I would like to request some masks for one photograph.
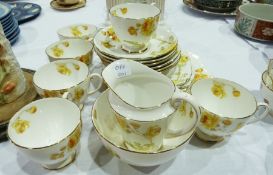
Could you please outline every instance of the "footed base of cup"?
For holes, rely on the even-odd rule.
[[[220,142],[224,140],[224,137],[218,136],[211,136],[206,134],[200,130],[198,129],[197,128],[195,133],[198,138],[204,141],[215,142]]]
[[[74,162],[74,161],[76,157],[76,153],[74,153],[66,159],[58,163],[54,164],[46,165],[42,165],[45,169],[54,170],[58,170],[63,168],[67,166],[73,162]]]
[[[139,47],[132,47],[124,45],[123,46],[122,44],[121,49],[129,53],[142,53],[146,51],[148,47],[146,46],[148,45],[144,45]]]

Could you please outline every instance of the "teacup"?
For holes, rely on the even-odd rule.
[[[102,74],[105,81],[111,89],[108,98],[110,105],[115,113],[117,122],[120,127],[120,132],[123,137],[125,145],[129,150],[141,152],[155,152],[160,149],[164,138],[169,137],[176,137],[184,134],[196,127],[200,117],[199,108],[196,104],[192,96],[179,90],[168,77],[137,62],[130,60],[120,60],[112,63],[105,68]],[[118,77],[114,78],[117,74]]]
[[[150,40],[157,28],[160,14],[160,9],[152,5],[147,4],[135,3],[126,3],[120,4],[115,6],[110,9],[110,19],[113,27],[118,37],[121,41],[123,49],[129,52],[141,52],[147,49]]]
[[[45,65],[38,69],[35,73],[33,77],[33,82],[37,92],[40,96],[44,98],[53,97],[60,97],[67,98],[75,103],[80,106],[83,104],[87,96],[91,95],[97,91],[98,91],[101,86],[103,81],[101,75],[94,73],[90,75],[88,68],[85,64],[81,62],[76,60],[71,59],[69,60],[65,60],[55,61]],[[99,85],[93,90],[89,90],[90,82],[95,78],[100,80]]]
[[[48,98],[35,101],[25,106],[16,113],[9,122],[8,129],[8,135],[11,141],[19,151],[30,159],[48,169],[59,169],[69,164],[75,159],[77,148],[80,138],[82,125],[81,120],[81,113],[78,107],[73,103],[65,99],[59,98]]]
[[[87,24],[75,24],[73,25],[67,26],[59,29],[57,32],[60,39],[60,40],[78,38],[87,40],[92,41],[97,31],[97,27],[95,25]]]
[[[272,117],[273,115],[273,92],[272,83],[273,83],[271,78],[270,77],[268,73],[268,71],[264,71],[262,75],[261,86],[261,94],[264,99],[264,101],[268,104],[270,109],[269,112]]]
[[[61,5],[72,5],[76,4],[81,0],[57,0],[57,3]]]
[[[54,43],[47,47],[46,49],[46,53],[48,56],[50,61],[55,61],[59,60],[72,59],[78,60],[86,64],[86,65],[90,65],[92,64],[93,56],[93,44],[90,42],[86,40],[80,39],[66,39]]]
[[[251,123],[256,122],[267,116],[269,109],[267,104],[262,102],[258,103],[255,98],[247,89],[236,83],[228,80],[217,78],[200,79],[194,83],[191,88],[191,93],[195,98],[201,106],[201,121],[197,129],[197,136],[204,140],[209,141],[221,141],[227,136],[229,136],[245,125]],[[264,107],[264,111],[258,116],[258,112],[260,107]]]

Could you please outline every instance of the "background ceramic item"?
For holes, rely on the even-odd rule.
[[[216,78],[210,78],[206,79],[202,79],[193,84],[191,88],[191,93],[197,100],[201,107],[201,121],[198,126],[198,130],[203,134],[197,134],[201,139],[209,141],[218,141],[223,140],[225,136],[229,136],[242,127],[247,124],[259,121],[263,118],[268,114],[268,105],[265,103],[258,103],[253,95],[246,89],[240,85],[236,83],[224,79]],[[264,107],[264,111],[258,114],[258,112],[261,107]]]
[[[242,35],[256,40],[267,41],[273,41],[273,7],[272,5],[255,3],[251,3],[240,6],[238,12],[234,25],[235,31]]]
[[[50,61],[62,60],[69,59],[73,59],[78,60],[86,64],[86,65],[90,65],[92,64],[93,56],[93,45],[91,42],[81,39],[65,39],[67,40],[62,40],[54,43],[47,47],[46,49],[46,53],[48,56]]]
[[[256,2],[260,3],[269,4],[273,4],[273,0],[256,0]]]
[[[42,7],[37,4],[36,4],[25,2],[11,2],[9,3],[12,8],[12,14],[18,22],[18,24],[21,24],[29,21],[34,19],[40,15],[42,9],[40,8]]]
[[[113,155],[120,159],[120,160],[132,165],[139,166],[153,166],[162,164],[171,160],[175,158],[185,147],[194,133],[194,129],[184,135],[178,137],[170,138],[166,138],[164,139],[162,148],[156,152],[152,153],[142,153],[128,150],[124,145],[123,141],[119,128],[115,119],[115,115],[110,106],[107,99],[108,90],[104,91],[100,97],[95,101],[92,111],[92,121],[95,129],[99,137],[104,145],[109,151]]]
[[[58,4],[63,5],[73,5],[79,3],[79,0],[56,0]]]
[[[17,112],[10,121],[8,128],[8,135],[11,141],[19,151],[30,159],[40,164],[48,169],[58,169],[63,167],[70,163],[74,160],[78,143],[80,139],[81,131],[81,116],[79,108],[73,103],[67,100],[60,98],[50,98],[46,99],[38,100],[27,105]],[[40,127],[42,123],[43,128]]]
[[[136,3],[125,3],[112,7],[110,10],[110,20],[113,27],[122,44],[122,48],[128,52],[134,52],[132,53],[140,52],[144,51],[148,46],[150,40],[157,28],[159,19],[160,11],[158,8],[152,5]],[[141,11],[141,13],[138,12]]]
[[[97,31],[98,30],[96,26],[91,24],[75,24],[73,25],[67,26],[59,29],[57,32],[60,39],[61,40],[75,38],[79,38],[89,40],[93,40],[94,37]]]
[[[194,0],[194,2],[198,8],[203,9],[208,11],[219,12],[231,12],[235,10],[240,4],[241,6],[242,0]]]
[[[69,11],[84,7],[86,4],[86,0],[79,0],[79,3],[71,5],[61,5],[57,3],[57,0],[52,0],[50,3],[51,7],[56,10],[65,11]]]
[[[271,78],[269,76],[268,71],[264,71],[262,75],[261,85],[261,89],[260,89],[262,97],[263,97],[265,102],[269,105],[270,110],[269,112],[272,117],[273,115],[273,92],[272,83],[273,83]]]
[[[9,5],[6,3],[0,2],[0,22],[2,26],[2,27],[7,39],[9,40],[11,44],[14,44],[18,38],[19,36],[20,31],[17,20],[14,18],[11,12],[12,12],[10,5]]]
[[[87,96],[91,95],[97,91],[98,91],[102,84],[102,77],[98,74],[94,73],[90,75],[88,68],[85,64],[75,60],[63,60],[52,62],[48,64],[43,66],[36,71],[33,78],[33,82],[36,89],[39,95],[44,98],[53,97],[62,97],[66,98],[66,94],[69,93],[68,99],[80,106],[83,104]],[[94,78],[99,79],[100,83],[99,83],[98,87],[94,88],[94,89],[90,87],[90,82],[94,80]]]

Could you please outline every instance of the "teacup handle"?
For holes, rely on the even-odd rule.
[[[99,84],[94,90],[90,90],[88,93],[88,95],[91,95],[98,91],[101,87],[103,83],[103,79],[101,75],[97,73],[93,73],[87,77],[91,80],[90,81],[94,79],[96,76],[99,80]]]
[[[261,120],[267,116],[269,111],[269,106],[268,104],[263,102],[259,102],[257,108],[258,110],[256,110],[255,114],[251,116],[250,120],[246,123],[249,124],[257,122]],[[260,108],[263,107],[265,108],[263,112],[263,113],[258,116],[257,113],[257,111],[259,111],[259,107]]]
[[[170,128],[170,126],[174,121],[175,117],[180,117],[177,115],[175,115],[171,118],[170,119],[168,123],[167,137],[177,136],[182,135],[189,132],[190,131],[196,126],[200,119],[200,110],[199,106],[193,96],[180,90],[181,89],[176,88],[176,90],[171,100],[171,103],[173,107],[177,110],[179,110],[179,108],[181,105],[181,103],[183,100],[191,104],[193,108],[196,113],[196,118],[195,122],[191,123],[193,124],[185,130],[185,128],[174,129]]]
[[[68,92],[65,92],[62,96],[62,98],[72,101],[72,97],[71,93],[67,91]]]

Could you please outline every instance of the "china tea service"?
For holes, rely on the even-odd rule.
[[[214,78],[208,75],[203,65],[199,64],[192,54],[186,54],[182,51],[175,34],[165,27],[158,24],[161,13],[160,9],[154,5],[137,3],[125,3],[110,7],[109,12],[111,25],[100,29],[93,25],[85,24],[76,24],[61,28],[57,32],[60,40],[48,46],[46,52],[50,62],[40,68],[34,73],[32,82],[41,99],[34,101],[20,109],[11,119],[8,126],[8,136],[17,149],[32,160],[40,164],[47,169],[60,169],[71,163],[75,159],[81,134],[82,126],[81,112],[87,97],[92,95],[102,87],[104,82],[108,87],[95,101],[90,112],[94,129],[104,146],[115,156],[126,163],[137,166],[153,166],[162,164],[175,158],[186,146],[195,133],[203,141],[219,142],[232,135],[245,125],[259,121],[269,114],[273,115],[273,96],[272,79],[268,70],[263,73],[261,81],[261,90],[265,103],[257,101],[255,97],[245,88],[234,82],[220,78]],[[194,0],[195,5],[214,13],[228,13],[234,15],[234,10],[241,4],[241,0],[218,1],[212,1]],[[101,74],[91,73],[90,69],[93,59],[93,48],[105,66]],[[240,16],[236,19],[235,30],[241,27],[250,31],[250,28],[245,28],[240,20],[244,17],[243,9],[253,5],[240,6],[238,12]],[[60,5],[73,6],[81,2],[80,0],[53,0]],[[99,80],[98,86],[94,87],[94,79]],[[259,15],[264,16],[263,12],[255,12]],[[242,34],[251,37],[250,34]],[[43,128],[39,127],[43,124]]]

